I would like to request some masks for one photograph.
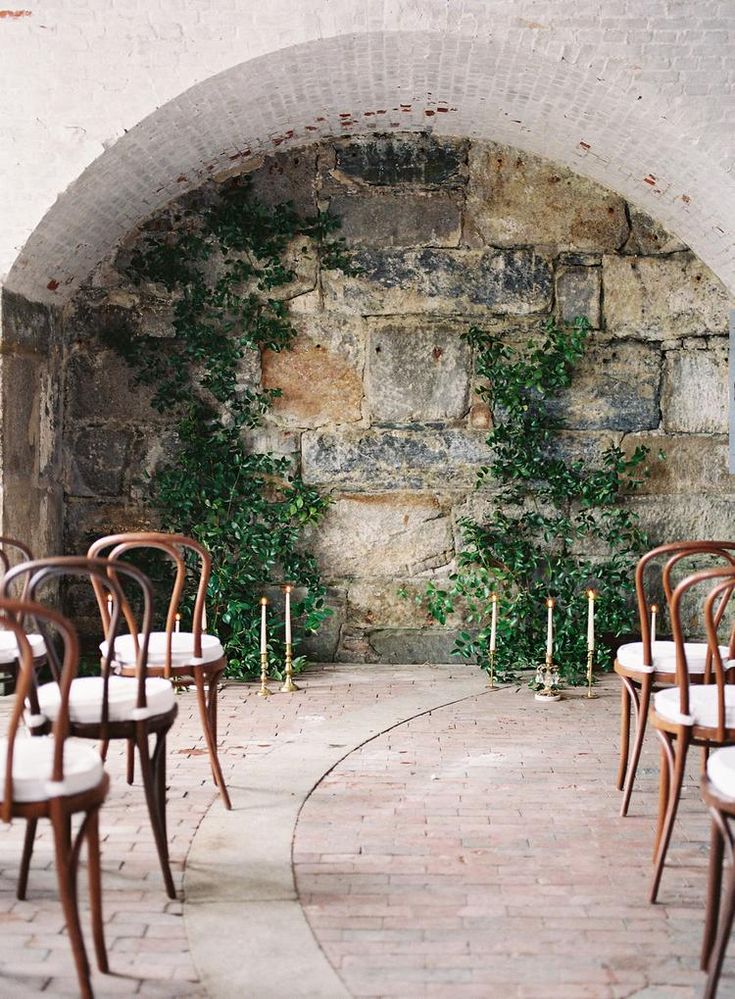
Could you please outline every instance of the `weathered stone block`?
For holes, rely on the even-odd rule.
[[[597,267],[565,267],[556,272],[556,294],[558,313],[561,320],[565,322],[571,322],[578,317],[586,317],[594,329],[600,326],[601,312],[600,306],[601,286],[601,269]]]
[[[389,430],[335,433],[305,432],[302,438],[302,473],[305,482],[323,486],[370,490],[380,489],[469,488],[475,483],[478,465],[487,463],[490,456],[483,431],[428,428],[420,430]]]
[[[630,257],[606,256],[603,261],[604,314],[607,330],[617,336],[634,336],[645,339],[659,340],[671,337],[727,332],[729,311],[734,306],[723,285],[708,268],[690,253],[680,253],[665,257]]]
[[[69,494],[75,496],[117,496],[122,494],[125,474],[131,450],[132,435],[129,430],[103,426],[87,426],[79,428],[71,439],[70,469],[67,487]]]
[[[639,445],[647,447],[650,451],[641,467],[649,474],[639,488],[638,495],[735,493],[735,476],[730,474],[728,468],[728,441],[726,435],[704,435],[698,434],[668,435],[658,434],[631,434],[624,438],[624,450],[629,454]],[[659,452],[663,452],[663,459],[659,457]]]
[[[463,184],[466,176],[467,142],[462,140],[440,138],[430,135],[410,136],[377,135],[366,137],[356,137],[335,143],[335,169],[337,173],[367,184],[384,186],[401,184],[428,187],[444,185],[457,186]]]
[[[393,579],[357,580],[350,584],[347,597],[347,615],[353,627],[398,629],[438,628],[438,624],[428,612],[424,604],[416,602],[423,599],[426,588],[426,578],[417,580]],[[454,615],[447,624],[457,628],[461,623],[459,615]]]
[[[352,255],[360,276],[346,277],[336,272],[323,275],[325,307],[363,314],[403,314],[429,312],[441,315],[454,314],[485,315],[489,312],[498,315],[514,314],[523,316],[547,310],[551,306],[552,284],[551,269],[548,260],[529,249],[508,250],[456,251],[430,248],[422,250],[362,250]]]
[[[675,539],[728,537],[732,535],[735,522],[735,497],[710,496],[704,503],[699,495],[666,496],[665,502],[658,496],[645,496],[633,497],[628,501],[631,509],[639,516],[641,527],[647,532],[652,547]]]
[[[281,423],[289,427],[319,427],[328,424],[354,423],[361,419],[363,394],[362,373],[364,365],[365,343],[364,328],[360,320],[347,320],[326,316],[296,323],[299,332],[291,350],[279,352],[264,351],[262,358],[262,382],[265,389],[280,388],[283,395],[273,401],[272,412]]]
[[[501,145],[472,145],[469,158],[470,170],[466,214],[468,228],[474,228],[488,244],[498,246],[528,245],[552,245],[584,252],[613,251],[626,241],[629,231],[623,198],[557,164]]]
[[[20,295],[4,290],[2,299],[3,339],[4,348],[19,347],[46,353],[54,343],[58,343],[60,339],[60,322],[57,310],[51,307],[30,301]]]
[[[412,193],[378,189],[374,191],[361,191],[333,196],[330,203],[330,213],[341,219],[339,235],[344,237],[350,245],[356,244],[374,247],[390,247],[433,246],[458,247],[461,231],[461,202],[456,194],[441,192],[420,192]]]
[[[561,417],[569,429],[634,431],[658,428],[660,420],[660,398],[661,364],[659,351],[652,345],[630,342],[593,344],[576,367],[572,387],[550,404],[551,412]]]
[[[385,629],[370,631],[368,637],[378,661],[386,663],[455,663],[459,660],[452,653],[456,638],[456,631],[434,630]]]
[[[302,216],[313,216],[316,212],[316,166],[317,154],[316,147],[307,147],[301,149],[275,154],[268,157],[262,167],[249,175],[253,193],[265,205],[274,207],[290,201]]]
[[[296,649],[296,654],[306,656],[312,662],[329,662],[334,661],[340,641],[340,636],[345,620],[346,592],[344,588],[336,587],[328,587],[325,599],[325,606],[333,612],[324,622],[316,634],[308,635],[301,640]]]
[[[147,387],[133,385],[133,371],[122,358],[111,350],[98,349],[93,352],[78,349],[73,351],[67,363],[67,417],[82,419],[117,419],[156,423],[165,420],[150,405],[152,390]]]
[[[726,433],[728,424],[728,379],[727,346],[725,341],[719,342],[710,340],[709,349],[671,352],[666,355],[662,400],[663,425],[665,430],[671,432],[704,433]]]
[[[338,496],[328,510],[311,540],[321,568],[328,580],[410,575],[444,564],[451,558],[452,548],[451,526],[449,516],[434,496],[417,493],[392,493],[384,495],[363,494]]]
[[[629,213],[631,228],[630,237],[621,251],[625,253],[645,255],[668,254],[689,249],[686,245],[671,234],[645,212],[629,204]]]
[[[472,355],[470,347],[460,335],[464,327],[408,319],[402,322],[379,322],[371,327],[366,370],[366,403],[372,422],[405,424],[414,422],[455,421],[467,416]]]
[[[151,510],[124,502],[108,501],[100,501],[92,499],[68,497],[65,508],[65,523],[64,528],[65,550],[72,554],[85,554],[92,541],[104,535],[132,531],[156,530],[157,526]]]

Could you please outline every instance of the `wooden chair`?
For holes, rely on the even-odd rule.
[[[223,646],[215,635],[208,634],[203,626],[206,596],[211,570],[211,558],[204,546],[190,537],[159,532],[143,532],[112,535],[100,539],[91,546],[88,553],[90,557],[105,556],[116,562],[133,551],[148,550],[158,551],[173,562],[175,573],[170,593],[164,632],[151,632],[148,662],[149,673],[171,679],[178,685],[194,684],[204,736],[208,750],[213,778],[226,808],[231,810],[231,803],[218,756],[217,743],[217,693],[218,683],[226,667]],[[187,555],[195,564],[198,578],[191,631],[177,631],[177,616],[184,591],[187,572]],[[135,633],[131,627],[131,633],[116,640],[116,657],[124,673],[130,669],[135,661]]]
[[[735,590],[735,566],[730,565],[696,572],[681,582],[673,592],[670,603],[672,630],[676,651],[676,686],[660,689],[653,697],[651,720],[661,743],[661,767],[658,822],[654,854],[654,870],[649,901],[656,901],[680,798],[689,746],[703,746],[706,752],[715,747],[735,744],[735,685],[732,681],[735,668],[735,628],[724,625],[725,613]],[[685,640],[682,619],[682,600],[693,595],[699,600],[700,617],[707,639],[708,654],[711,661],[711,683],[691,683],[688,646]],[[723,633],[727,633],[727,644],[723,644]]]
[[[35,601],[42,586],[53,579],[75,577],[87,578],[101,596],[106,650],[102,658],[100,676],[75,678],[71,684],[68,701],[69,723],[72,734],[80,738],[101,741],[104,758],[110,740],[122,739],[137,747],[146,801],[166,891],[170,898],[176,897],[169,861],[166,826],[166,736],[178,712],[174,690],[170,680],[149,676],[147,668],[148,645],[152,618],[152,587],[146,576],[136,567],[122,563],[112,565],[108,560],[63,556],[24,563],[10,570],[0,582],[0,596],[6,595],[13,586],[23,582],[25,597]],[[55,721],[60,705],[61,690],[59,665],[53,645],[49,645],[48,653],[54,681],[38,687],[32,684],[28,697],[31,713],[27,722],[40,731]],[[122,619],[132,624],[136,642],[129,676],[116,675],[117,645],[125,639],[117,634]],[[140,629],[120,582],[121,577],[131,580],[142,596],[143,611]],[[24,889],[35,836],[35,824],[29,820],[26,849],[21,870],[21,884]],[[149,736],[156,736],[151,752]]]
[[[707,772],[702,779],[702,796],[712,815],[712,824],[707,900],[701,966],[709,974],[703,999],[715,999],[727,946],[731,934],[735,909],[735,834],[733,827],[735,820],[735,745],[713,751],[707,763]],[[723,868],[726,853],[729,866],[723,898]]]
[[[0,631],[0,673],[4,680],[3,685],[14,682],[17,671],[18,651],[14,635],[11,631]],[[22,542],[6,536],[0,536],[0,570],[4,576],[14,564],[32,560],[33,556],[29,547]],[[46,651],[42,636],[30,634],[26,636],[31,646],[35,665],[39,667],[46,663]]]
[[[670,687],[676,683],[676,650],[674,641],[651,641],[651,608],[655,601],[650,598],[653,585],[651,568],[663,561],[663,566],[657,578],[668,605],[674,588],[674,572],[681,573],[685,560],[705,555],[728,565],[735,564],[735,542],[701,541],[688,541],[662,545],[644,555],[637,564],[635,579],[641,641],[622,645],[617,652],[613,670],[621,677],[621,726],[620,755],[617,784],[623,795],[620,815],[627,815],[644,738],[652,692],[658,687]],[[703,642],[687,643],[687,654],[691,683],[702,683],[708,678],[707,644]],[[634,728],[633,747],[630,753],[631,705],[634,713]]]
[[[94,944],[99,970],[109,971],[103,931],[98,813],[109,789],[109,780],[98,752],[88,744],[69,738],[69,697],[78,666],[79,646],[74,626],[59,614],[34,603],[0,599],[0,624],[14,635],[19,652],[20,666],[15,700],[5,739],[0,740],[0,771],[4,775],[0,816],[5,823],[22,817],[33,830],[40,819],[49,819],[52,826],[59,893],[78,976],[81,997],[91,999],[90,969],[80,925],[77,896],[77,872],[82,841],[87,840],[90,900]],[[35,679],[32,650],[19,623],[25,617],[52,628],[61,642],[59,702],[51,734],[34,738],[22,737],[19,728]],[[72,838],[71,819],[77,813],[84,815],[76,836]]]

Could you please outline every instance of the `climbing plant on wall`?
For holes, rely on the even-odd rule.
[[[163,286],[173,302],[172,336],[160,337],[130,328],[116,331],[110,343],[131,365],[137,381],[153,387],[153,407],[171,416],[176,438],[174,455],[157,469],[151,481],[150,500],[163,529],[192,535],[205,544],[214,558],[207,605],[210,628],[224,640],[230,676],[253,676],[259,671],[259,599],[265,586],[288,580],[298,585],[294,616],[302,631],[315,631],[328,613],[315,559],[301,544],[302,529],[320,519],[327,501],[303,482],[288,458],[253,451],[247,436],[258,425],[278,389],[262,390],[244,371],[261,350],[288,350],[296,334],[287,309],[288,286],[295,280],[298,258],[315,253],[322,267],[347,267],[335,230],[340,222],[321,213],[310,218],[301,218],[290,203],[271,207],[260,203],[245,180],[224,190],[205,207],[180,208],[170,217],[155,220],[144,229],[126,268],[133,281]],[[271,642],[276,643],[275,617],[271,618]]]
[[[487,666],[490,634],[490,598],[493,591],[500,595],[496,668],[499,678],[512,679],[520,669],[535,668],[545,653],[546,597],[555,597],[555,657],[562,679],[573,685],[586,679],[586,588],[597,588],[597,631],[617,636],[632,628],[632,568],[646,543],[635,516],[621,499],[639,485],[646,449],[639,447],[626,456],[619,446],[607,447],[595,462],[566,454],[559,396],[571,385],[575,365],[583,355],[589,332],[587,320],[579,319],[569,326],[559,326],[551,319],[544,324],[539,337],[517,347],[473,326],[465,336],[475,351],[480,396],[491,406],[494,426],[487,439],[492,457],[479,471],[478,488],[497,483],[498,493],[491,497],[493,510],[486,520],[462,519],[463,546],[448,587],[430,583],[426,596],[430,613],[442,624],[456,607],[463,607],[468,628],[458,635],[455,652]]]

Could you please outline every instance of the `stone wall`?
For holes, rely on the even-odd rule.
[[[325,207],[342,217],[342,231],[361,271],[356,278],[319,270],[307,257],[289,294],[298,335],[295,351],[252,358],[242,378],[283,390],[265,426],[253,435],[252,447],[290,455],[306,480],[331,494],[334,503],[310,540],[319,555],[334,614],[310,650],[321,659],[412,662],[448,659],[458,621],[436,627],[411,599],[431,579],[451,572],[459,542],[458,518],[487,510],[494,501],[493,486],[474,491],[475,469],[488,458],[485,437],[493,416],[476,396],[472,352],[460,335],[474,323],[513,339],[526,339],[546,316],[588,315],[594,329],[589,350],[562,405],[569,447],[590,459],[611,441],[652,446],[651,479],[633,502],[654,542],[687,536],[732,535],[735,525],[735,490],[727,469],[727,331],[730,302],[721,284],[685,246],[620,197],[550,162],[498,145],[411,135],[348,138],[274,156],[253,167],[254,191],[271,204],[290,198],[305,211]],[[95,331],[133,317],[141,327],[165,336],[170,312],[158,289],[128,287],[113,260],[102,265],[74,302],[67,319],[65,437],[66,547],[77,552],[96,532],[142,526],[145,474],[175,445],[120,361],[99,349]],[[667,461],[653,460],[660,448]]]

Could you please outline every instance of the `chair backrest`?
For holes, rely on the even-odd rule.
[[[175,570],[174,580],[169,597],[166,618],[166,637],[164,675],[169,675],[171,667],[172,639],[176,623],[176,618],[184,592],[187,572],[186,552],[192,552],[198,567],[198,581],[192,621],[194,648],[193,657],[201,657],[201,639],[206,597],[211,571],[211,556],[204,546],[194,539],[184,535],[161,532],[133,532],[112,535],[99,539],[92,544],[88,552],[89,557],[105,557],[117,562],[128,552],[147,549],[160,551],[173,562]]]
[[[676,647],[676,676],[680,697],[680,714],[686,717],[690,715],[690,691],[685,629],[682,620],[682,604],[687,594],[695,594],[708,647],[708,654],[712,664],[713,680],[717,687],[717,710],[716,739],[722,743],[725,739],[726,722],[725,701],[725,686],[727,682],[727,673],[734,668],[729,663],[735,659],[735,625],[727,624],[724,619],[725,612],[735,591],[735,565],[704,570],[694,573],[679,583],[673,592],[670,604],[673,637]],[[728,647],[727,661],[723,663],[720,646]]]
[[[34,602],[13,600],[2,597],[0,601],[0,622],[5,630],[14,632],[19,649],[19,663],[14,704],[7,727],[7,751],[3,781],[3,799],[0,808],[0,818],[5,822],[9,822],[12,816],[13,794],[13,761],[16,735],[26,708],[26,701],[35,686],[33,654],[21,622],[26,617],[45,624],[47,633],[51,626],[62,644],[60,682],[60,701],[58,713],[53,725],[54,751],[50,780],[61,785],[64,779],[64,741],[69,731],[69,695],[72,683],[77,671],[79,659],[79,644],[77,634],[71,622],[55,611]]]
[[[100,593],[103,612],[103,631],[107,646],[106,654],[101,658],[101,672],[103,679],[103,698],[101,723],[104,727],[108,721],[108,696],[109,678],[115,658],[115,642],[122,620],[131,621],[136,639],[137,708],[147,708],[145,687],[149,639],[153,613],[153,591],[150,581],[140,569],[128,564],[112,562],[104,558],[89,558],[74,556],[57,556],[19,564],[8,571],[0,581],[0,599],[11,597],[14,587],[22,586],[22,599],[38,606],[38,593],[50,580],[62,578],[85,578],[89,580],[96,596]],[[61,684],[63,672],[62,663],[54,642],[45,633],[43,618],[28,614],[19,616],[19,624],[25,626],[27,619],[44,637],[49,664],[56,681]],[[135,619],[130,602],[121,584],[120,577],[131,579],[143,597],[143,611],[139,627]],[[35,685],[33,681],[28,696],[33,712],[39,712]]]
[[[660,581],[669,610],[672,596],[675,587],[674,578],[675,570],[682,571],[681,561],[699,556],[706,556],[727,566],[735,565],[735,541],[695,540],[691,541],[674,542],[659,546],[646,553],[638,562],[635,574],[636,593],[644,664],[650,667],[653,663],[650,622],[652,601],[650,597],[651,583],[651,566],[663,564],[656,578]]]
[[[4,574],[10,569],[13,562],[21,562],[30,561],[34,558],[29,547],[22,542],[6,536],[0,536],[0,568]]]

